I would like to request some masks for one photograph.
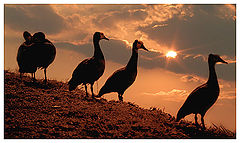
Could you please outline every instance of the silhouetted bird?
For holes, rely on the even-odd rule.
[[[37,67],[34,62],[33,59],[34,56],[31,48],[32,42],[32,37],[30,33],[26,31],[23,34],[23,36],[25,40],[26,41],[22,44],[20,46],[18,50],[17,57],[18,66],[19,66],[20,77],[22,77],[22,74],[25,73],[32,73],[32,76],[34,80],[35,78],[35,73],[37,69]]]
[[[198,87],[194,90],[191,93],[188,97],[185,102],[180,109],[177,114],[177,118],[176,121],[178,121],[183,118],[187,115],[191,114],[191,113],[195,114],[195,123],[198,127],[197,117],[197,113],[201,115],[201,120],[203,128],[204,129],[205,129],[204,118],[204,116],[207,111],[216,101],[219,95],[219,91],[220,93],[217,77],[215,70],[215,65],[217,62],[228,63],[223,60],[217,55],[209,54],[208,60],[209,70],[209,77],[208,81],[204,84]]]
[[[101,50],[99,43],[100,40],[103,39],[109,40],[109,39],[105,37],[103,33],[97,32],[95,32],[94,36],[93,34],[94,53],[93,57],[89,58],[84,60],[77,66],[72,75],[72,77],[68,83],[69,85],[69,90],[71,91],[75,89],[78,85],[83,84],[85,87],[86,92],[86,96],[88,96],[87,89],[87,85],[85,85],[89,83],[91,86],[91,90],[93,98],[94,96],[93,89],[93,85],[95,81],[96,81],[103,75],[105,68],[105,63],[104,56]]]
[[[142,41],[135,40],[133,44],[132,50],[132,54],[130,59],[127,65],[124,67],[114,72],[107,80],[103,87],[101,88],[97,97],[101,97],[103,95],[107,93],[113,92],[117,92],[118,93],[118,97],[120,101],[123,101],[123,97],[122,96],[127,88],[132,85],[136,78],[137,74],[137,69],[138,53],[138,49],[143,49],[147,51],[148,51],[144,46]]]
[[[37,67],[40,68],[44,69],[45,81],[44,79],[45,84],[47,80],[46,71],[47,67],[54,61],[56,54],[56,49],[54,45],[47,39],[45,39],[45,34],[41,32],[38,32],[34,34],[32,38],[33,44],[31,46],[32,53],[34,56],[33,60]]]

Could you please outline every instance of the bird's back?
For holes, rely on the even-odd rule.
[[[34,58],[30,44],[28,46],[26,43],[22,43],[24,44],[21,44],[18,50],[17,56],[17,60],[19,68],[19,72],[22,73],[32,73],[36,72],[37,68],[33,60]]]
[[[219,89],[216,88],[206,83],[198,87],[194,90],[191,93],[188,97],[185,102],[182,106],[178,112],[177,117],[179,120],[187,115],[191,114],[192,113],[197,114],[195,113],[205,114],[208,109],[214,104],[218,97],[219,93]]]
[[[72,75],[72,77],[69,82],[70,85],[76,88],[77,85],[89,83],[91,84],[93,83],[100,78],[103,74],[105,68],[105,64],[104,60],[99,60],[94,57],[83,60],[78,66],[77,66]]]
[[[111,92],[117,92],[121,94],[123,94],[123,93],[128,87],[132,85],[136,78],[137,72],[133,71],[130,71],[125,68],[127,67],[124,67],[116,71],[109,77],[104,85],[100,91],[99,94],[103,94]]]
[[[38,67],[41,67],[46,68],[54,61],[56,54],[56,49],[54,45],[49,41],[48,40],[44,42],[35,43],[31,46],[34,54],[35,56],[35,62]]]

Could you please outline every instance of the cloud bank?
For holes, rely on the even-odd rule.
[[[28,30],[33,32],[40,31],[44,31],[47,35],[55,44],[57,48],[63,48],[85,54],[87,56],[91,56],[93,52],[92,43],[92,36],[95,31],[101,31],[111,40],[100,42],[106,59],[125,65],[131,56],[131,49],[132,42],[136,39],[142,40],[147,48],[151,50],[150,52],[140,51],[139,66],[147,69],[156,68],[160,68],[168,70],[175,73],[198,76],[208,78],[207,56],[211,53],[219,54],[232,63],[228,65],[216,65],[217,72],[219,78],[232,81],[236,80],[236,66],[235,62],[236,56],[236,17],[234,5],[5,5],[5,25],[17,31],[23,31]],[[176,59],[169,59],[165,58],[165,53],[170,50],[178,51],[178,55]],[[186,81],[191,79],[185,78]]]

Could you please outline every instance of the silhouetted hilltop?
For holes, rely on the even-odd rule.
[[[85,94],[82,90],[78,89],[70,92],[66,83],[51,80],[45,85],[42,80],[38,80],[34,84],[29,76],[24,76],[22,82],[19,75],[8,71],[4,71],[4,136],[6,139],[19,138],[91,138],[236,138],[235,133],[231,132],[223,127],[212,126],[205,131],[198,130],[192,122],[180,121],[180,123],[175,122],[175,118],[169,114],[164,112],[160,109],[153,108],[149,109],[144,109],[130,102],[108,101],[104,99],[97,99],[85,98]]]

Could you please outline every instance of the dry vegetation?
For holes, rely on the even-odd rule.
[[[104,99],[98,99],[84,98],[85,95],[83,91],[79,89],[69,93],[66,83],[50,80],[47,85],[44,85],[42,80],[38,80],[34,84],[29,76],[24,76],[22,82],[18,74],[7,71],[5,71],[4,76],[4,135],[5,139],[28,138],[45,138],[49,139],[56,138],[236,138],[235,133],[228,130],[223,127],[212,126],[205,131],[196,128],[191,122],[183,121],[176,123],[174,117],[169,114],[164,112],[160,109],[153,108],[149,109],[144,109],[136,105],[129,102],[108,101]]]

